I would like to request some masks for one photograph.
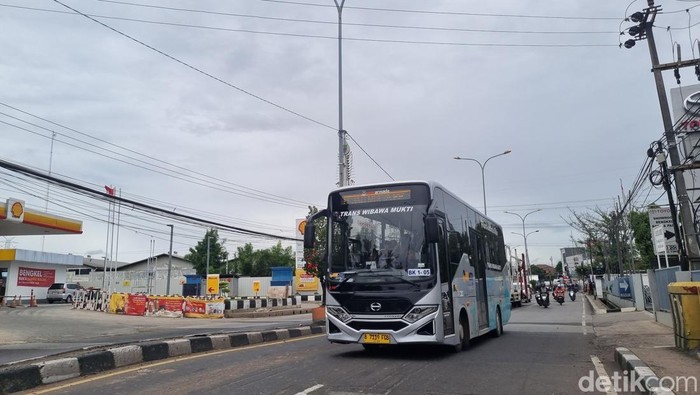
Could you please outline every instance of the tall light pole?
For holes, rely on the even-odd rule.
[[[504,212],[506,213],[518,216],[522,222],[522,230],[523,228],[522,234],[524,239],[525,257],[527,269],[528,273],[530,270],[530,265],[529,254],[527,244],[527,235],[525,229],[525,219],[531,214],[541,211],[541,209],[536,209],[522,216],[519,214],[514,212],[506,211]],[[528,274],[526,272],[526,277]],[[535,232],[530,232],[533,233]]]
[[[170,283],[172,267],[172,250],[173,240],[174,226],[173,224],[169,224],[166,226],[170,227],[170,243],[168,261],[168,267],[166,285],[166,294],[170,296]]]
[[[465,158],[457,156],[452,159],[459,160],[467,160],[476,162],[480,166],[481,170],[482,178],[482,190],[483,196],[484,214],[487,215],[486,195],[485,188],[485,175],[484,170],[486,165],[488,161],[496,157],[508,154],[512,152],[511,150],[507,150],[499,154],[494,155],[486,159],[482,164],[479,160],[471,158]]]
[[[527,269],[525,274],[526,278],[526,285],[528,284],[529,278],[528,280],[530,273],[530,263],[527,246],[527,237],[532,234],[535,233],[539,232],[539,230],[535,230],[525,234],[526,233],[512,232],[511,233],[522,236],[524,238],[525,248],[525,255],[527,263]]]
[[[340,3],[336,0],[334,0],[338,13],[338,88],[339,120],[338,127],[339,149],[338,159],[339,161],[339,181],[338,186],[341,187],[345,186],[345,181],[347,177],[347,170],[345,147],[345,135],[346,131],[343,128],[343,105],[342,72],[342,12],[345,0],[341,0]]]

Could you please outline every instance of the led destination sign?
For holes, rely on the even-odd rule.
[[[362,204],[383,202],[405,200],[409,200],[411,197],[411,190],[409,189],[392,190],[388,189],[380,189],[382,190],[377,190],[357,192],[353,191],[354,192],[340,193],[343,200],[343,204]]]

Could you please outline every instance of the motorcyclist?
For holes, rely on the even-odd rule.
[[[553,297],[554,295],[555,299],[559,297],[564,298],[565,294],[565,290],[563,286],[559,285],[554,289],[553,293]]]

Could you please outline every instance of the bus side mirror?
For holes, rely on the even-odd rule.
[[[439,228],[438,221],[436,217],[427,217],[425,221],[427,242],[430,243],[435,243],[439,241]]]
[[[312,222],[308,222],[310,223],[307,223],[304,229],[304,247],[305,249],[309,249],[314,248],[315,238],[315,226]]]

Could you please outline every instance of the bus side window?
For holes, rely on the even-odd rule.
[[[444,283],[449,281],[449,258],[447,254],[447,242],[445,238],[444,222],[441,220],[439,220],[439,239],[437,244],[438,246],[438,257],[440,277],[440,281]]]

